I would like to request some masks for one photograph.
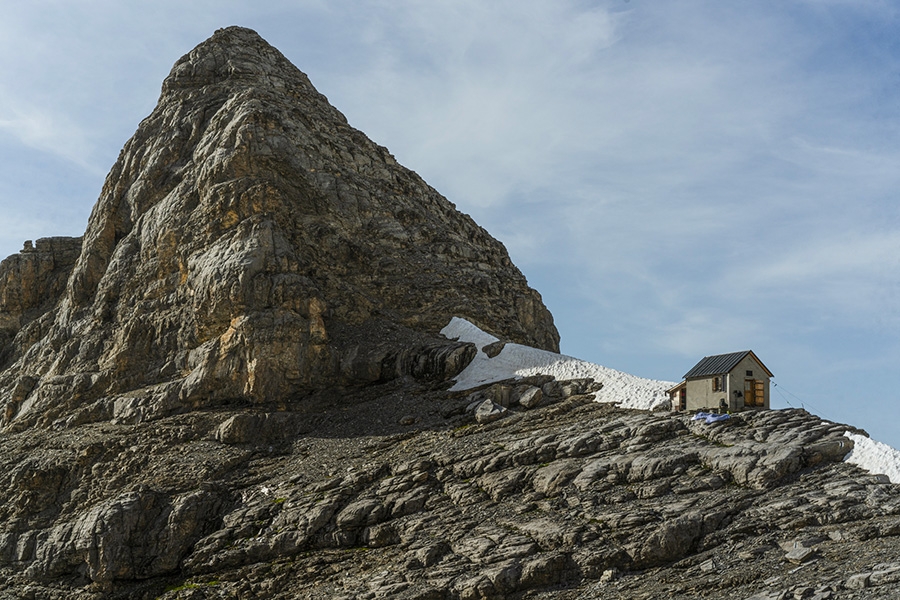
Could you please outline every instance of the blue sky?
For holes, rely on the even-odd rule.
[[[702,356],[752,348],[774,373],[773,406],[804,406],[821,416],[865,428],[875,438],[900,448],[900,412],[897,408],[900,353],[900,9],[895,2],[872,0],[791,0],[743,2],[712,0],[570,0],[194,1],[139,3],[115,1],[34,0],[5,6],[0,31],[0,256],[18,251],[27,238],[82,234],[106,173],[137,125],[154,107],[162,81],[175,61],[219,27],[236,24],[253,28],[294,62],[348,119],[499,238],[554,314],[565,353],[646,377],[677,380]]]

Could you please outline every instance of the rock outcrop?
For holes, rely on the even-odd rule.
[[[90,217],[80,254],[72,268],[72,243],[39,242],[34,261],[26,251],[6,267],[0,312],[5,370],[0,375],[0,401],[5,407],[2,424],[23,427],[88,421],[124,415],[154,416],[228,401],[283,402],[327,386],[371,383],[395,376],[419,360],[395,356],[399,349],[436,345],[435,333],[458,314],[500,337],[556,351],[559,337],[548,311],[511,261],[503,246],[419,178],[346,121],[293,65],[252,31],[235,27],[221,30],[176,63],[163,85],[159,104],[125,146]],[[53,307],[37,326],[10,340],[23,312],[38,310],[37,301]]]
[[[841,461],[852,446],[843,425],[825,422],[801,410],[748,412],[709,426],[679,414],[622,410],[592,401],[590,395],[548,396],[534,409],[511,403],[503,420],[481,424],[465,409],[472,401],[421,382],[396,380],[353,392],[323,391],[301,409],[275,412],[231,407],[180,414],[135,425],[94,423],[55,432],[44,428],[0,437],[0,598],[159,598],[397,599],[531,598],[838,598],[851,591],[859,598],[887,598],[900,592],[897,559],[900,543],[900,487]]]
[[[81,238],[54,237],[38,239],[36,243],[27,240],[22,251],[0,262],[0,369],[6,367],[12,357],[22,353],[39,334],[39,325],[34,332],[29,330],[17,341],[16,335],[34,321],[38,321],[53,308],[65,289],[66,284],[81,250]]]
[[[450,380],[475,358],[477,347],[436,334],[454,316],[464,316],[502,339],[481,349],[495,356],[508,340],[556,350],[558,339],[550,315],[499,244],[427,185],[348,124],[286,59],[247,29],[221,30],[177,63],[163,87],[159,105],[126,146],[107,181],[83,239],[43,239],[0,264],[0,600],[227,599],[392,599],[405,600],[684,598],[891,598],[900,596],[900,487],[843,462],[856,430],[797,410],[748,412],[708,425],[677,413],[631,411],[593,402],[605,382],[536,375],[452,393]]]

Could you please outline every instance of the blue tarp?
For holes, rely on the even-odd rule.
[[[730,415],[726,414],[718,414],[702,412],[698,412],[692,417],[691,421],[700,420],[705,420],[705,424],[711,424],[713,423],[730,419]]]

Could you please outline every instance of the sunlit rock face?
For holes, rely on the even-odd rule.
[[[286,58],[250,29],[224,28],[178,61],[164,82],[157,107],[127,143],[108,176],[85,233],[80,253],[19,283],[7,268],[0,298],[19,288],[40,299],[46,311],[23,311],[7,301],[0,308],[3,329],[0,382],[3,425],[63,424],[111,418],[145,418],[236,399],[276,403],[322,387],[383,381],[414,369],[444,372],[446,363],[419,366],[439,355],[461,363],[462,359],[433,338],[452,316],[463,316],[501,338],[557,351],[559,337],[547,308],[510,260],[504,246],[347,121]],[[28,264],[24,253],[16,264]]]
[[[900,598],[900,487],[844,461],[865,433],[798,410],[745,411],[710,424],[680,412],[626,409],[616,405],[653,407],[668,385],[554,355],[538,357],[522,344],[556,351],[558,338],[549,314],[497,241],[343,119],[281,55],[248,29],[230,28],[216,34],[178,62],[164,84],[159,106],[141,125],[110,174],[83,238],[38,240],[0,266],[0,600],[240,599],[553,600],[644,598]]]

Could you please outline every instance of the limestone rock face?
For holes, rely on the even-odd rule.
[[[715,425],[698,424],[684,414],[621,410],[580,396],[548,397],[531,410],[511,404],[504,419],[483,422],[465,410],[471,399],[416,380],[395,380],[354,390],[352,407],[333,401],[347,392],[323,391],[317,405],[283,411],[233,406],[191,412],[135,424],[89,423],[64,429],[40,428],[0,435],[0,598],[187,600],[197,598],[295,600],[389,598],[400,600],[490,598],[565,600],[639,598],[844,598],[852,590],[867,590],[855,598],[897,598],[900,590],[900,486],[841,461],[852,446],[847,426],[824,421],[801,410],[745,412]]]
[[[433,336],[454,316],[462,316],[501,338],[558,351],[558,334],[547,309],[510,260],[504,247],[411,171],[397,164],[390,153],[350,126],[295,66],[251,30],[234,27],[221,30],[177,62],[164,82],[157,107],[127,143],[108,176],[77,254],[78,241],[48,241],[3,263],[0,272],[0,400],[4,407],[2,425],[69,424],[113,417],[157,416],[236,399],[275,403],[326,386],[378,382],[440,356],[459,364],[467,352],[455,345],[440,351]],[[427,348],[431,359],[408,355],[410,346]],[[23,328],[24,324],[43,309],[39,327]]]
[[[21,253],[9,257],[0,263],[0,367],[6,366],[8,359],[17,352],[12,343],[19,331],[40,318],[52,308],[61,295],[81,249],[81,238],[56,237],[39,239],[35,244],[28,240]],[[19,343],[24,345],[35,334],[29,333],[20,338]]]
[[[483,349],[496,355],[508,340],[556,350],[557,336],[551,317],[497,242],[345,121],[294,67],[250,30],[224,29],[177,63],[165,84],[158,108],[145,120],[114,166],[83,238],[38,240],[0,266],[0,600],[142,600],[235,599],[557,600],[643,598],[898,598],[900,588],[900,487],[843,461],[858,430],[797,410],[747,412],[707,425],[681,413],[626,410],[592,401],[606,382],[535,375],[453,392],[447,383],[475,357],[476,346],[436,336],[453,315],[464,316],[503,339]]]

